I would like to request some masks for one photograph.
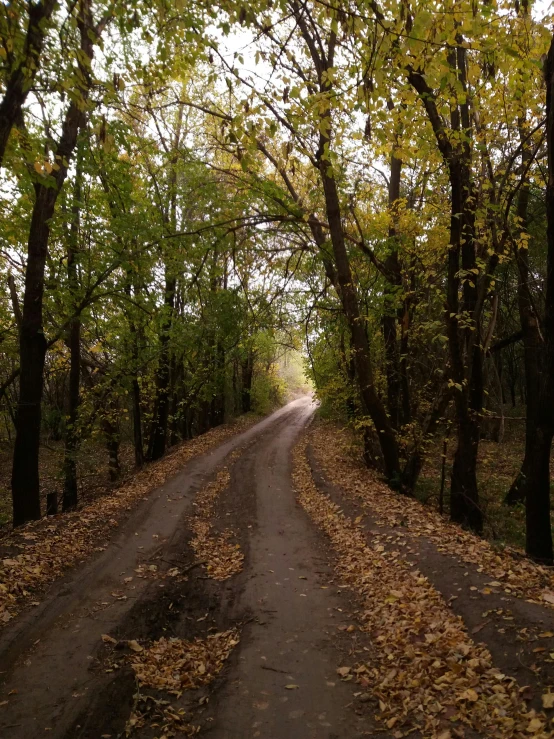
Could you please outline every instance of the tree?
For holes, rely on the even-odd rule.
[[[48,249],[50,226],[58,196],[62,190],[76,145],[79,132],[85,124],[88,99],[93,80],[90,69],[93,57],[94,39],[98,39],[107,23],[107,17],[94,25],[90,0],[79,2],[77,22],[80,39],[80,52],[75,82],[75,98],[69,105],[65,114],[60,137],[52,151],[53,162],[46,160],[38,169],[35,185],[35,199],[29,231],[25,286],[20,333],[20,389],[16,422],[16,432],[12,476],[13,519],[16,526],[41,516],[38,462],[40,437],[42,380],[46,348],[46,341],[43,328],[43,314],[44,272]]]

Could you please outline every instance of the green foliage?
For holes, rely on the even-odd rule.
[[[264,372],[254,376],[252,387],[252,409],[259,414],[264,415],[269,413],[277,408],[285,402],[287,389],[285,381],[279,376],[276,368],[272,367],[269,371]]]

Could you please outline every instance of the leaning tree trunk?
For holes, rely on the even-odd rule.
[[[331,263],[330,255],[326,256],[327,248],[326,239],[322,237],[321,223],[311,215],[308,221],[316,242],[322,249],[326,272],[331,277],[342,304],[351,338],[351,348],[354,354],[357,381],[363,413],[370,417],[375,427],[383,457],[386,478],[391,486],[402,490],[398,443],[395,431],[375,387],[366,322],[360,311],[357,292],[353,280],[343,227],[339,194],[331,157],[333,132],[332,101],[335,93],[332,73],[337,40],[337,33],[331,30],[326,53],[322,49],[320,40],[316,41],[299,5],[294,5],[294,14],[300,31],[306,42],[309,53],[318,76],[319,91],[321,95],[318,150],[313,162],[317,168],[321,179],[333,258]]]
[[[14,125],[20,124],[24,104],[40,65],[40,60],[48,27],[49,20],[57,4],[57,0],[39,0],[39,2],[27,4],[29,17],[27,31],[23,49],[18,61],[13,67],[6,83],[3,97],[0,103],[0,164],[2,164],[10,133]]]
[[[386,477],[392,486],[401,488],[400,464],[396,434],[384,406],[375,389],[369,346],[365,323],[360,312],[344,238],[338,193],[336,182],[329,174],[329,166],[327,161],[322,161],[320,168],[323,183],[326,207],[340,296],[351,336],[351,344],[354,354],[354,360],[363,412],[371,417],[375,427],[383,456]]]
[[[480,507],[476,471],[483,393],[480,308],[478,304],[476,278],[463,280],[461,302],[459,297],[460,283],[460,269],[469,274],[478,274],[475,245],[475,204],[471,184],[471,118],[467,95],[467,72],[466,49],[460,45],[449,53],[449,64],[466,94],[464,101],[451,108],[450,129],[447,129],[438,108],[436,95],[422,71],[409,68],[408,79],[419,95],[433,129],[439,150],[448,169],[451,191],[450,241],[447,263],[447,295],[445,317],[453,385],[455,389],[455,401],[457,428],[457,449],[451,477],[451,517],[455,522],[469,526],[478,532],[482,531],[482,513]],[[469,316],[473,323],[470,329],[460,325],[462,316]],[[454,139],[450,132],[457,133]]]

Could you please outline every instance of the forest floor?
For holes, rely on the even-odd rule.
[[[122,476],[122,480],[114,484],[109,481],[108,454],[104,445],[97,441],[87,440],[82,446],[78,458],[79,499],[81,503],[87,503],[114,490],[134,469],[134,456],[132,443],[128,442],[121,443],[119,456]],[[46,497],[48,493],[57,492],[61,504],[61,492],[63,488],[63,470],[64,444],[62,440],[46,439],[41,443],[39,467],[40,473],[42,510],[46,509]],[[13,443],[3,440],[0,444],[0,530],[11,525],[12,515],[11,482]]]
[[[486,538],[521,548],[525,547],[525,509],[523,504],[508,507],[504,503],[504,499],[519,471],[524,454],[524,424],[520,421],[525,409],[516,408],[512,412],[516,419],[506,416],[506,430],[502,441],[498,442],[485,438],[481,439],[479,447],[478,479],[480,498],[484,519],[484,534]],[[415,495],[420,499],[438,511],[441,476],[444,430],[442,439],[439,433],[426,452],[426,457]],[[455,439],[451,433],[447,446],[445,498],[443,506],[447,512],[449,504],[449,482],[455,447]],[[551,493],[554,510],[554,485]],[[554,480],[554,457],[551,473]]]
[[[4,612],[11,614],[0,635],[0,736],[21,739],[46,736],[61,739],[165,738],[203,735],[217,739],[351,739],[366,737],[554,737],[554,572],[526,561],[518,551],[494,546],[448,523],[429,507],[394,494],[356,460],[348,434],[321,420],[311,424],[315,405],[303,397],[243,432],[222,434],[173,459],[160,480],[138,476],[105,514],[111,495],[92,504],[64,530],[57,522],[33,524],[12,540],[3,564]],[[85,560],[65,572],[59,559],[64,539],[71,538],[74,549],[85,532],[88,538],[73,561]],[[55,550],[46,593],[39,560]],[[19,573],[26,586],[19,590],[12,586]]]

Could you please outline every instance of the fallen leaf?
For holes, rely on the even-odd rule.
[[[490,620],[486,620],[472,629],[471,632],[473,634],[479,633],[484,627],[490,623]]]
[[[542,695],[542,700],[543,708],[548,709],[550,709],[554,708],[554,693],[546,693]]]

